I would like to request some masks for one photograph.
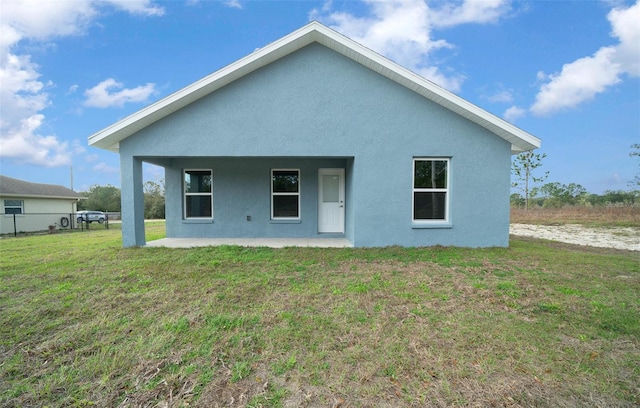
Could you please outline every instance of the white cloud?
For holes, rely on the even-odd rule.
[[[135,14],[147,16],[160,16],[164,15],[164,8],[153,4],[153,2],[149,0],[102,0],[106,3],[109,3],[115,7],[132,14]]]
[[[450,4],[446,4],[439,10],[434,13],[434,25],[438,27],[448,27],[471,23],[492,23],[497,21],[510,10],[510,1],[504,0],[484,0],[480,1],[474,0],[464,0],[460,6],[458,3]]]
[[[80,154],[85,152],[87,150],[86,149],[82,143],[77,139],[74,139],[72,142],[71,148],[74,154]]]
[[[508,108],[503,115],[503,118],[507,121],[511,123],[515,123],[517,119],[518,119],[526,115],[527,110],[516,106],[511,106],[513,107]]]
[[[632,76],[640,76],[640,2],[636,2],[635,5],[627,9],[614,9],[609,13],[608,18],[612,25],[612,35],[621,41],[615,49],[615,60],[622,66],[624,71]]]
[[[6,132],[2,133],[2,143],[1,156],[11,159],[22,164],[30,164],[39,165],[45,167],[53,167],[66,165],[70,164],[70,156],[68,150],[68,143],[59,141],[55,136],[51,135],[44,136],[35,133],[41,126],[45,116],[39,114],[35,114],[21,120],[20,126],[11,128]]]
[[[147,16],[162,15],[163,9],[154,5],[148,0],[124,0],[120,1],[90,0],[58,1],[24,0],[2,0],[0,11],[0,91],[0,105],[2,109],[0,120],[0,158],[7,158],[16,162],[33,164],[47,167],[66,165],[70,163],[72,154],[79,150],[75,143],[71,146],[53,134],[44,133],[42,129],[46,121],[42,111],[51,105],[50,97],[47,91],[53,88],[54,84],[41,78],[40,68],[28,54],[18,52],[18,47],[23,40],[46,43],[60,37],[83,34],[93,21],[99,17],[101,8],[111,6],[134,14]],[[72,86],[69,93],[76,91]]]
[[[100,162],[93,167],[93,170],[96,171],[110,174],[119,173],[120,169],[116,167],[112,166],[110,166],[104,162]]]
[[[612,35],[620,40],[616,45],[602,47],[591,56],[584,57],[563,66],[559,74],[546,75],[538,73],[538,79],[548,80],[541,87],[531,108],[531,112],[537,115],[547,115],[562,110],[572,108],[593,99],[597,94],[604,92],[610,87],[622,81],[621,75],[640,76],[640,16],[640,1],[626,9],[616,8],[609,13],[608,18],[612,25]]]
[[[45,91],[46,85],[39,80],[40,75],[37,71],[39,67],[31,61],[29,56],[20,56],[9,54],[6,58],[6,62],[0,69],[0,83],[2,83],[2,87],[0,87],[0,103],[2,106],[2,116],[0,119],[0,125],[3,131],[15,124],[19,124],[21,120],[30,116],[41,110],[45,109],[50,103],[47,95]]]
[[[239,0],[226,0],[228,1],[224,1],[223,4],[228,7],[233,8],[242,9],[243,7]]]
[[[133,88],[122,88],[125,86],[110,77],[92,88],[86,90],[84,94],[87,98],[83,104],[88,107],[106,108],[115,106],[122,107],[125,103],[138,102],[142,102],[148,99],[148,97],[156,92],[155,84],[151,83]]]
[[[66,94],[64,95],[67,96],[73,94],[78,90],[79,86],[80,85],[75,84],[71,86],[70,86]]]
[[[433,28],[442,28],[471,23],[485,23],[494,22],[508,10],[509,0],[489,0],[481,2],[466,0],[461,3],[447,3],[433,2],[440,8],[432,9],[426,0],[407,0],[381,1],[366,0],[370,14],[361,18],[348,13],[331,11],[332,2],[325,3],[321,10],[316,9],[312,10],[309,17],[323,21],[337,31],[393,60],[399,64],[452,91],[458,91],[464,79],[464,75],[444,73],[432,59],[435,52],[439,50],[453,48],[446,40],[433,38]]]
[[[562,109],[572,108],[586,101],[593,99],[596,94],[603,92],[610,86],[620,82],[621,67],[612,58],[616,50],[612,47],[603,47],[592,56],[579,59],[571,63],[564,65],[560,74],[549,76],[550,82],[543,84],[536,96],[536,100],[530,111],[537,115],[546,115]]]
[[[59,37],[80,34],[85,30],[90,22],[96,16],[97,11],[88,0],[63,1],[16,0],[4,0],[2,3],[0,24],[2,36],[0,36],[0,58],[4,58],[10,53],[9,49],[23,39],[34,39],[40,41],[44,41]]]
[[[497,91],[493,94],[486,97],[488,101],[495,103],[511,103],[513,100],[513,91],[511,90],[502,89]]]
[[[60,141],[53,135],[42,135],[39,130],[45,118],[40,112],[50,105],[49,97],[45,90],[52,84],[46,84],[39,80],[38,66],[31,62],[29,55],[20,56],[12,54],[4,55],[4,62],[0,68],[0,106],[2,106],[2,115],[0,119],[0,140],[2,147],[0,151],[0,157],[9,158],[19,163],[32,164],[40,164],[46,167],[65,165],[71,161],[67,151],[67,144]]]

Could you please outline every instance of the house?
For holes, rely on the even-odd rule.
[[[163,166],[165,171],[166,231],[168,238],[204,238],[273,237],[300,238],[345,237],[355,247],[451,245],[473,247],[508,246],[511,155],[540,147],[540,140],[319,23],[315,21],[216,72],[88,137],[90,145],[120,153],[123,233],[123,246],[145,246],[143,215],[142,162]]]
[[[73,226],[73,216],[77,211],[77,203],[82,196],[72,190],[59,185],[33,183],[5,176],[0,175],[0,202],[2,206],[0,210],[0,234],[12,234],[16,232],[22,232],[45,231],[49,229],[49,225],[65,228]]]

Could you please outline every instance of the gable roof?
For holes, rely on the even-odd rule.
[[[483,127],[510,143],[512,154],[539,148],[541,140],[532,135],[484,110],[356,42],[317,22],[313,21],[290,34],[207,76],[88,137],[89,145],[117,152],[119,148],[119,142],[159,120],[236,80],[312,43],[317,42],[347,57],[438,104]]]
[[[79,194],[63,186],[49,184],[33,183],[5,176],[0,175],[0,196],[7,197],[37,197],[63,199],[78,199],[82,197]]]

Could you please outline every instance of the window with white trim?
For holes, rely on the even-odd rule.
[[[273,169],[271,172],[271,219],[300,219],[300,171],[297,169]]]
[[[24,212],[24,201],[22,200],[15,200],[7,199],[9,200],[4,200],[4,214],[23,214]]]
[[[185,219],[209,219],[213,218],[213,185],[212,170],[200,169],[189,169],[184,171],[184,215]]]
[[[414,158],[413,163],[413,221],[426,223],[435,222],[447,222],[449,218],[449,174],[450,160],[446,158]]]

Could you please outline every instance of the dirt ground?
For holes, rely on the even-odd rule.
[[[640,229],[636,228],[609,227],[603,228],[591,228],[576,224],[559,225],[555,226],[526,224],[510,224],[510,234],[520,236],[525,236],[563,242],[572,244],[588,246],[640,251]]]

